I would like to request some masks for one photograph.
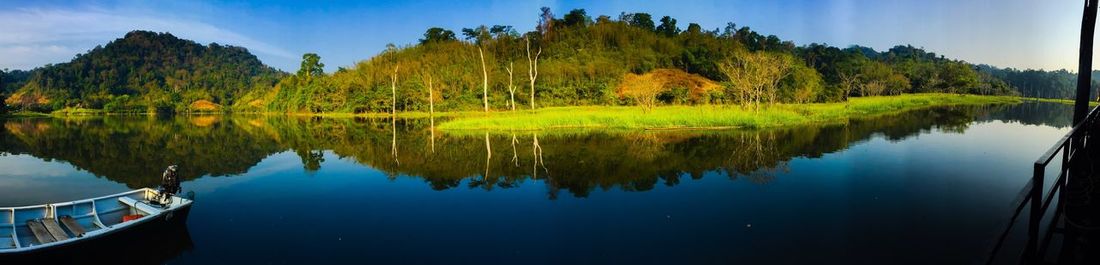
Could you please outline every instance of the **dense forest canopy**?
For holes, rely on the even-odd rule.
[[[582,9],[574,9],[561,17],[544,7],[538,15],[538,24],[534,31],[520,32],[505,25],[479,25],[457,31],[436,27],[428,28],[418,43],[407,46],[390,46],[380,54],[330,75],[290,76],[268,91],[254,91],[238,107],[263,111],[312,112],[387,112],[394,104],[397,110],[427,110],[430,104],[444,110],[477,110],[484,104],[495,110],[531,105],[533,99],[541,106],[587,105],[709,104],[843,101],[850,96],[893,95],[903,93],[937,92],[1062,97],[1069,94],[1051,91],[1072,90],[1072,83],[1042,82],[1046,87],[1036,88],[1032,76],[1005,77],[1001,68],[997,72],[964,61],[954,60],[908,45],[900,45],[885,51],[859,46],[842,48],[816,43],[802,46],[731,23],[720,29],[707,30],[692,22],[682,29],[676,19],[666,16],[658,19],[647,13],[622,13],[616,18],[605,16],[591,17]],[[701,76],[721,85],[708,90],[685,83]]]
[[[606,15],[591,17],[581,8],[559,16],[547,7],[536,12],[537,26],[527,33],[505,25],[476,25],[456,31],[438,27],[428,28],[417,43],[403,46],[391,45],[379,54],[330,74],[324,73],[320,55],[305,53],[300,71],[289,75],[264,65],[244,48],[214,44],[204,46],[163,33],[137,31],[76,57],[73,61],[26,71],[0,71],[0,87],[9,107],[46,111],[69,107],[95,108],[113,111],[195,111],[198,104],[242,111],[307,112],[380,112],[435,109],[445,111],[490,109],[499,110],[541,106],[594,105],[738,104],[747,105],[844,101],[849,97],[931,92],[1010,95],[1069,99],[1074,93],[1074,74],[1065,70],[1054,71],[1005,69],[956,60],[909,45],[900,45],[881,52],[865,46],[836,47],[817,43],[801,45],[730,23],[721,28],[705,29],[697,23],[682,24],[675,18],[644,13],[622,13],[614,18]]]
[[[66,107],[77,107],[103,109],[114,111],[186,111],[193,102],[201,101],[224,105],[231,105],[234,100],[255,87],[271,87],[284,73],[264,65],[244,48],[214,43],[204,46],[192,41],[180,39],[168,33],[157,33],[145,31],[133,31],[121,38],[77,56],[70,62],[54,65],[48,65],[32,71],[26,82],[5,101],[10,105],[33,110],[54,110]]]
[[[27,79],[29,79],[31,72],[29,71],[20,70],[0,69],[0,99],[3,99],[8,95],[17,90],[25,84]],[[0,115],[6,112],[8,108],[4,101],[0,100]]]

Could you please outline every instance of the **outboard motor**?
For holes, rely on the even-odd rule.
[[[157,203],[166,204],[170,203],[173,196],[181,191],[180,180],[177,172],[178,166],[176,165],[170,165],[165,171],[162,176],[162,182],[158,194]]]

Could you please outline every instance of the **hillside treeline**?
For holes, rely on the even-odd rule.
[[[164,33],[138,31],[78,56],[71,62],[42,67],[31,71],[0,71],[0,87],[9,107],[43,111],[72,107],[125,111],[153,111],[164,112],[218,109],[245,111],[302,112],[353,112],[493,110],[532,108],[540,106],[597,105],[739,104],[755,106],[778,103],[839,102],[851,97],[930,92],[1012,95],[1069,99],[1074,93],[1074,74],[1065,70],[1054,71],[1005,69],[956,60],[906,44],[881,51],[861,46],[838,47],[816,43],[800,45],[732,23],[711,30],[667,16],[658,18],[646,13],[622,13],[617,16],[590,16],[581,8],[559,16],[547,7],[532,15],[539,21],[534,29],[526,32],[506,25],[477,25],[455,30],[434,27],[426,30],[417,44],[391,45],[377,55],[327,74],[319,55],[305,54],[300,69],[290,75],[264,65],[244,48],[214,44],[205,46]]]
[[[388,112],[394,99],[398,110],[427,110],[430,105],[446,110],[476,110],[486,107],[497,110],[532,106],[532,98],[537,106],[652,104],[730,104],[786,102],[790,103],[843,101],[850,96],[890,95],[903,93],[938,92],[982,94],[1015,94],[1017,90],[1003,79],[966,62],[951,59],[911,46],[898,46],[882,52],[859,46],[841,48],[816,43],[802,46],[731,23],[724,28],[707,30],[692,22],[682,27],[674,17],[655,19],[646,13],[624,13],[615,18],[607,16],[591,17],[581,8],[558,17],[544,7],[535,30],[521,33],[509,26],[481,25],[455,31],[439,28],[428,28],[419,43],[406,46],[390,46],[380,54],[329,75],[315,71],[302,71],[281,81],[269,91],[255,91],[239,102],[242,107],[273,111],[306,112]],[[717,85],[692,81],[703,77]],[[662,75],[645,76],[656,70],[664,71]]]

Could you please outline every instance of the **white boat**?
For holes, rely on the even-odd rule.
[[[194,198],[184,198],[176,195],[180,190],[180,179],[177,174],[177,166],[170,166],[163,174],[161,187],[157,190],[146,188],[95,198],[31,206],[13,207],[0,207],[0,258],[17,254],[46,252],[43,250],[61,250],[68,246],[72,246],[122,232],[163,222],[172,223],[185,221]]]
[[[97,198],[32,206],[14,207],[0,207],[0,255],[18,253],[27,253],[45,249],[51,249],[93,240],[149,223],[161,221],[184,221],[189,211],[192,200],[174,195],[163,196],[156,190],[145,188]]]

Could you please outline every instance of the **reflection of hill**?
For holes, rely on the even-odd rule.
[[[742,178],[755,183],[766,183],[794,157],[814,157],[848,148],[850,144],[880,135],[892,140],[900,140],[934,128],[961,132],[978,117],[994,116],[1003,111],[1016,111],[1017,106],[961,107],[928,109],[881,117],[853,120],[847,125],[818,125],[755,131],[673,131],[614,133],[554,134],[538,133],[538,141],[542,151],[542,164],[534,165],[536,133],[527,132],[511,135],[475,136],[453,136],[436,133],[433,145],[426,120],[404,120],[397,123],[396,160],[391,146],[393,138],[389,120],[343,119],[270,116],[178,117],[166,119],[111,117],[81,120],[31,119],[6,121],[0,134],[0,152],[30,154],[41,158],[67,161],[77,167],[133,187],[156,185],[160,171],[169,164],[182,163],[183,174],[188,180],[203,175],[229,175],[243,173],[268,155],[289,149],[301,156],[304,170],[319,170],[324,158],[320,151],[327,150],[395,176],[404,175],[422,178],[434,189],[447,189],[464,185],[486,189],[513,187],[531,179],[547,181],[552,199],[561,188],[581,198],[596,189],[650,190],[657,185],[676,185],[682,177],[700,178],[707,170],[720,172],[734,179]],[[487,162],[486,140],[493,151]]]
[[[511,135],[492,135],[488,139],[492,157],[486,161],[486,138],[481,136],[437,136],[433,153],[428,130],[420,119],[398,123],[397,158],[392,155],[389,123],[359,120],[305,119],[287,119],[271,120],[271,127],[307,161],[319,158],[311,155],[310,150],[333,150],[336,154],[394,175],[406,175],[424,178],[434,189],[447,189],[464,184],[485,189],[506,188],[533,178],[548,181],[552,198],[559,189],[564,189],[576,196],[585,196],[595,188],[606,189],[616,187],[627,190],[649,190],[659,183],[675,186],[683,175],[697,178],[707,171],[718,171],[735,178],[745,178],[752,182],[765,183],[774,177],[774,172],[785,168],[785,162],[796,157],[817,157],[823,154],[845,149],[852,143],[880,134],[891,140],[900,140],[934,128],[950,131],[961,131],[978,116],[1007,107],[960,107],[929,109],[870,119],[853,120],[847,125],[819,125],[756,131],[669,131],[624,133],[544,134],[537,137],[543,152],[542,165],[535,167],[534,134],[529,132],[515,134],[515,148]],[[305,138],[294,138],[289,135],[310,135]]]
[[[5,121],[4,128],[11,134],[1,135],[2,151],[19,154],[27,154],[46,159],[54,159],[66,161],[79,168],[135,188],[154,186],[159,183],[160,174],[169,164],[182,164],[180,173],[186,179],[191,179],[204,175],[226,175],[242,173],[268,155],[280,150],[272,139],[252,137],[230,123],[215,123],[204,126],[194,125],[187,116],[161,120],[141,117],[108,117],[76,120],[54,119],[30,119]]]

